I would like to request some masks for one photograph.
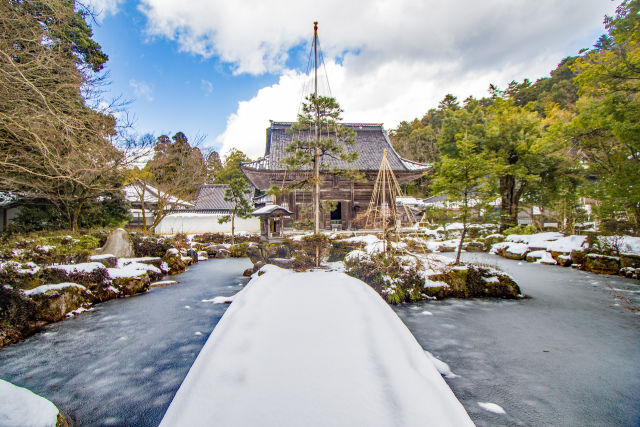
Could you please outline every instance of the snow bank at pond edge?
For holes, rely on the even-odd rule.
[[[267,264],[262,270],[267,274],[255,276],[244,289],[238,293],[206,343],[173,400],[160,426],[189,426],[208,425],[214,420],[219,426],[284,426],[288,425],[327,426],[449,425],[454,426],[473,425],[466,412],[408,329],[385,302],[365,283],[339,272],[313,272],[297,273]]]
[[[36,394],[25,388],[19,387],[6,381],[0,379],[0,426],[46,427],[50,426],[52,427],[56,426],[59,412],[55,405],[48,400]]]

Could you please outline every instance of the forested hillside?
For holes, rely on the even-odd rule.
[[[475,183],[486,197],[501,197],[502,225],[516,224],[517,210],[523,206],[538,206],[544,211],[557,213],[561,221],[570,224],[582,216],[580,197],[595,199],[594,213],[600,220],[612,222],[637,233],[640,228],[640,18],[640,1],[623,1],[613,17],[605,17],[606,34],[602,35],[592,48],[563,59],[549,76],[534,81],[511,82],[505,90],[490,84],[488,97],[477,99],[469,97],[461,101],[449,94],[436,107],[427,111],[422,118],[403,122],[389,133],[394,146],[401,155],[417,161],[434,163],[438,180],[442,183],[444,165],[460,168],[471,152],[476,160],[487,165],[485,181]],[[430,195],[444,191],[442,185],[433,186],[431,179],[425,179],[408,190],[417,195]]]

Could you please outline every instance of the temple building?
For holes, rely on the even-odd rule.
[[[358,171],[364,179],[363,181],[333,175],[321,174],[320,202],[332,201],[335,208],[322,214],[323,229],[356,229],[360,226],[355,220],[359,214],[365,212],[370,202],[376,178],[385,149],[392,169],[399,183],[403,184],[415,180],[431,170],[431,165],[419,163],[401,158],[393,148],[386,132],[381,124],[350,123],[342,125],[351,127],[356,133],[355,144],[345,146],[346,152],[359,152],[358,159],[350,163],[328,156],[321,160],[322,169],[337,169]],[[272,185],[282,188],[312,176],[312,167],[308,166],[295,171],[287,170],[282,160],[292,155],[285,150],[294,140],[304,138],[313,138],[313,134],[303,135],[289,132],[292,122],[272,122],[266,133],[266,148],[264,157],[255,161],[242,163],[241,168],[248,179],[256,188],[266,192]],[[297,222],[311,218],[312,194],[310,189],[293,189],[287,193],[274,197],[273,203],[294,213],[290,217],[284,225],[289,226]]]

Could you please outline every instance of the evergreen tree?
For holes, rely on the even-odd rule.
[[[234,178],[228,183],[228,187],[225,193],[224,200],[233,203],[234,207],[230,215],[225,215],[217,220],[221,224],[231,221],[231,243],[235,244],[235,221],[236,217],[243,218],[247,218],[251,217],[251,207],[247,199],[250,195],[250,189],[246,180],[242,178]]]
[[[313,169],[313,177],[301,179],[292,186],[299,187],[312,187],[313,203],[314,232],[318,233],[320,229],[320,186],[323,175],[340,175],[354,179],[358,177],[357,173],[331,165],[330,159],[339,160],[351,163],[358,158],[358,152],[348,152],[347,147],[355,143],[356,134],[354,130],[340,124],[342,110],[336,100],[331,97],[316,96],[312,94],[308,96],[302,107],[302,111],[299,115],[297,122],[292,125],[289,131],[297,138],[285,149],[289,155],[282,161],[288,170],[303,170],[309,168]],[[276,187],[272,187],[273,193],[280,190]]]

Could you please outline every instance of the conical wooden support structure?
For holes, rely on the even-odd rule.
[[[365,229],[381,229],[384,243],[384,249],[385,253],[387,249],[386,241],[389,234],[395,231],[396,241],[398,238],[398,228],[401,223],[396,203],[397,196],[403,193],[388,160],[386,150],[384,150],[383,155],[368,208],[365,214]],[[414,221],[413,215],[404,204],[403,206],[406,216]]]

